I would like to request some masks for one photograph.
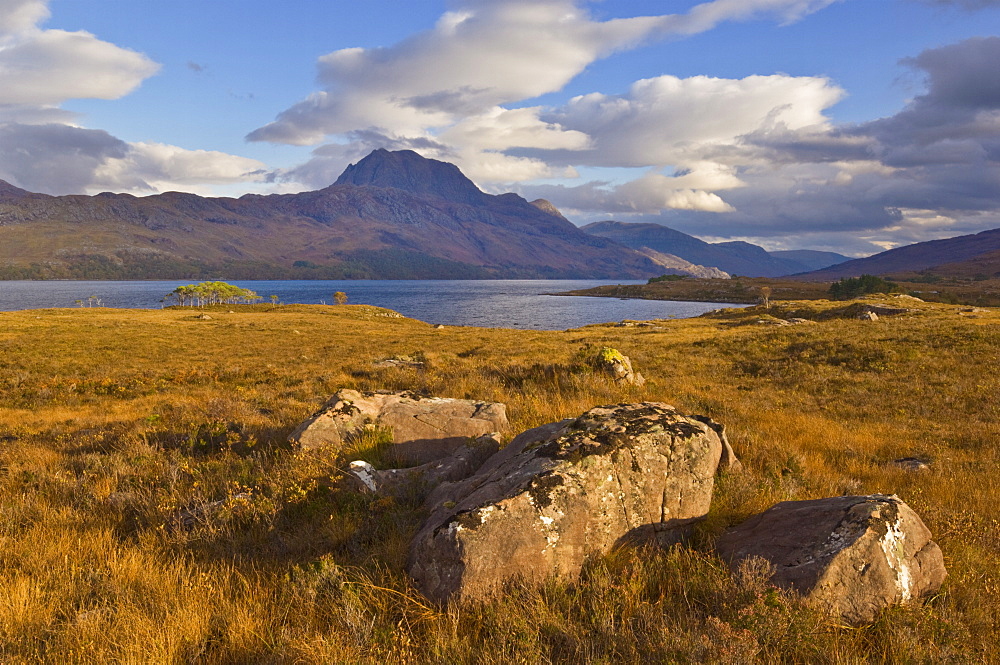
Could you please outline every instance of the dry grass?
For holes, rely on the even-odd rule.
[[[818,301],[772,306],[770,314],[815,319],[819,324],[782,327],[758,325],[759,308],[634,328],[595,325],[565,333],[434,327],[368,307],[224,308],[199,321],[192,311],[48,310],[0,314],[0,543],[0,661],[71,663],[372,663],[721,662],[859,663],[988,662],[1000,648],[1000,497],[996,470],[1000,404],[1000,313],[960,314],[955,306],[920,305],[921,311],[872,323],[838,317],[845,304]],[[349,494],[335,484],[345,460],[332,453],[300,453],[287,448],[286,434],[339,387],[398,389],[506,402],[514,431],[611,403],[654,399],[725,422],[747,472],[721,478],[712,509],[689,550],[622,551],[593,564],[579,583],[513,589],[493,602],[434,607],[412,589],[401,566],[420,511],[404,503]],[[943,549],[951,574],[941,594],[924,605],[887,611],[875,624],[859,629],[841,628],[765,585],[760,570],[731,575],[711,551],[722,529],[780,500],[874,492],[897,493],[921,514]],[[605,345],[620,349],[649,380],[644,388],[618,388],[587,370],[583,359]],[[426,369],[375,368],[380,358],[420,353]],[[886,466],[887,460],[916,455],[933,462],[928,472],[909,473]]]

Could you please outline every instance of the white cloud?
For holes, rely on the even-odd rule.
[[[697,76],[683,79],[671,75],[637,81],[625,95],[590,94],[574,98],[568,104],[545,115],[543,119],[591,137],[591,148],[583,154],[565,155],[566,159],[593,165],[631,167],[655,165],[683,165],[715,158],[724,159],[739,142],[739,137],[766,127],[780,127],[793,130],[828,126],[823,111],[843,97],[843,91],[824,78],[772,75],[730,79]]]
[[[122,184],[132,181],[132,191],[154,190],[159,191],[178,190],[207,194],[212,192],[211,186],[254,180],[263,180],[265,173],[265,164],[256,160],[215,151],[189,150],[170,145],[140,142],[129,144],[126,153],[120,157],[106,160],[94,173],[94,178],[87,188],[91,193],[107,189],[123,190]]]
[[[128,93],[159,69],[158,65],[143,55],[100,40],[90,33],[36,29],[34,22],[48,15],[38,12],[38,3],[17,3],[21,7],[9,7],[6,16],[0,9],[0,22],[7,18],[8,36],[0,42],[0,104],[25,105],[51,105],[78,98],[116,99]],[[11,33],[10,28],[20,28]]]
[[[58,107],[67,100],[84,98],[117,99],[127,94],[160,69],[158,65],[144,55],[101,40],[89,33],[42,29],[38,25],[49,16],[48,3],[40,0],[0,0],[0,177],[28,190],[54,194],[91,193],[104,189],[145,193],[166,189],[197,190],[208,194],[211,186],[262,179],[263,164],[254,160],[218,152],[190,150],[156,143],[127,143],[103,131],[78,127],[79,116]]]
[[[54,194],[77,193],[96,193],[107,190],[145,194],[169,190],[179,190],[210,194],[213,185],[264,180],[264,166],[261,162],[220,152],[185,150],[175,146],[145,143],[129,144],[101,130],[86,129],[58,123],[32,124],[0,123],[0,178],[30,191]]]
[[[9,35],[16,34],[34,27],[49,16],[49,12],[46,0],[0,0],[0,40]]]
[[[788,23],[838,0],[715,0],[696,5],[690,12],[597,21],[584,9],[582,0],[462,0],[432,28],[390,47],[373,49],[349,48],[321,57],[317,66],[323,88],[280,114],[275,121],[250,133],[248,139],[312,146],[331,136],[350,141],[355,132],[380,132],[390,143],[430,139],[447,145],[459,165],[484,182],[508,182],[555,175],[563,171],[529,156],[509,154],[516,148],[579,151],[589,142],[582,132],[542,118],[541,109],[503,107],[561,89],[590,64],[617,51],[634,48],[645,41],[702,32],[728,20],[745,20],[769,15]]]

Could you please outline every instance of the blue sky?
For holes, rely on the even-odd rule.
[[[407,148],[457,164],[485,190],[548,198],[576,223],[607,219],[661,223],[711,240],[747,239],[774,249],[809,247],[859,255],[917,241],[1000,227],[1000,0],[473,0],[390,2],[219,0],[0,0],[0,178],[27,189],[55,194],[118,191],[141,195],[176,189],[214,195],[300,191],[328,186],[344,167],[376,147]]]

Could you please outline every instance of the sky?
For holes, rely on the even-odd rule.
[[[369,0],[141,0],[0,0],[0,178],[27,190],[52,194],[126,192],[141,196],[172,190],[219,196],[306,191],[329,186],[346,166],[378,148],[415,150],[424,156],[453,162],[487,192],[548,199],[576,224],[605,220],[659,223],[711,241],[747,240],[771,249],[819,249],[859,256],[906,244],[1000,227],[1000,0]]]

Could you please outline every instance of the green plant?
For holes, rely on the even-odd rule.
[[[222,304],[251,303],[259,300],[259,296],[253,291],[220,281],[210,281],[197,284],[191,284],[175,288],[165,299],[173,298],[180,306],[191,305],[200,306]]]
[[[668,282],[681,281],[689,278],[689,275],[671,274],[666,274],[661,276],[650,278],[647,283],[650,284],[661,282]]]
[[[859,277],[849,278],[843,278],[829,287],[829,293],[834,299],[843,300],[855,298],[862,295],[876,293],[891,293],[899,290],[899,286],[894,283],[873,275],[864,274]]]

